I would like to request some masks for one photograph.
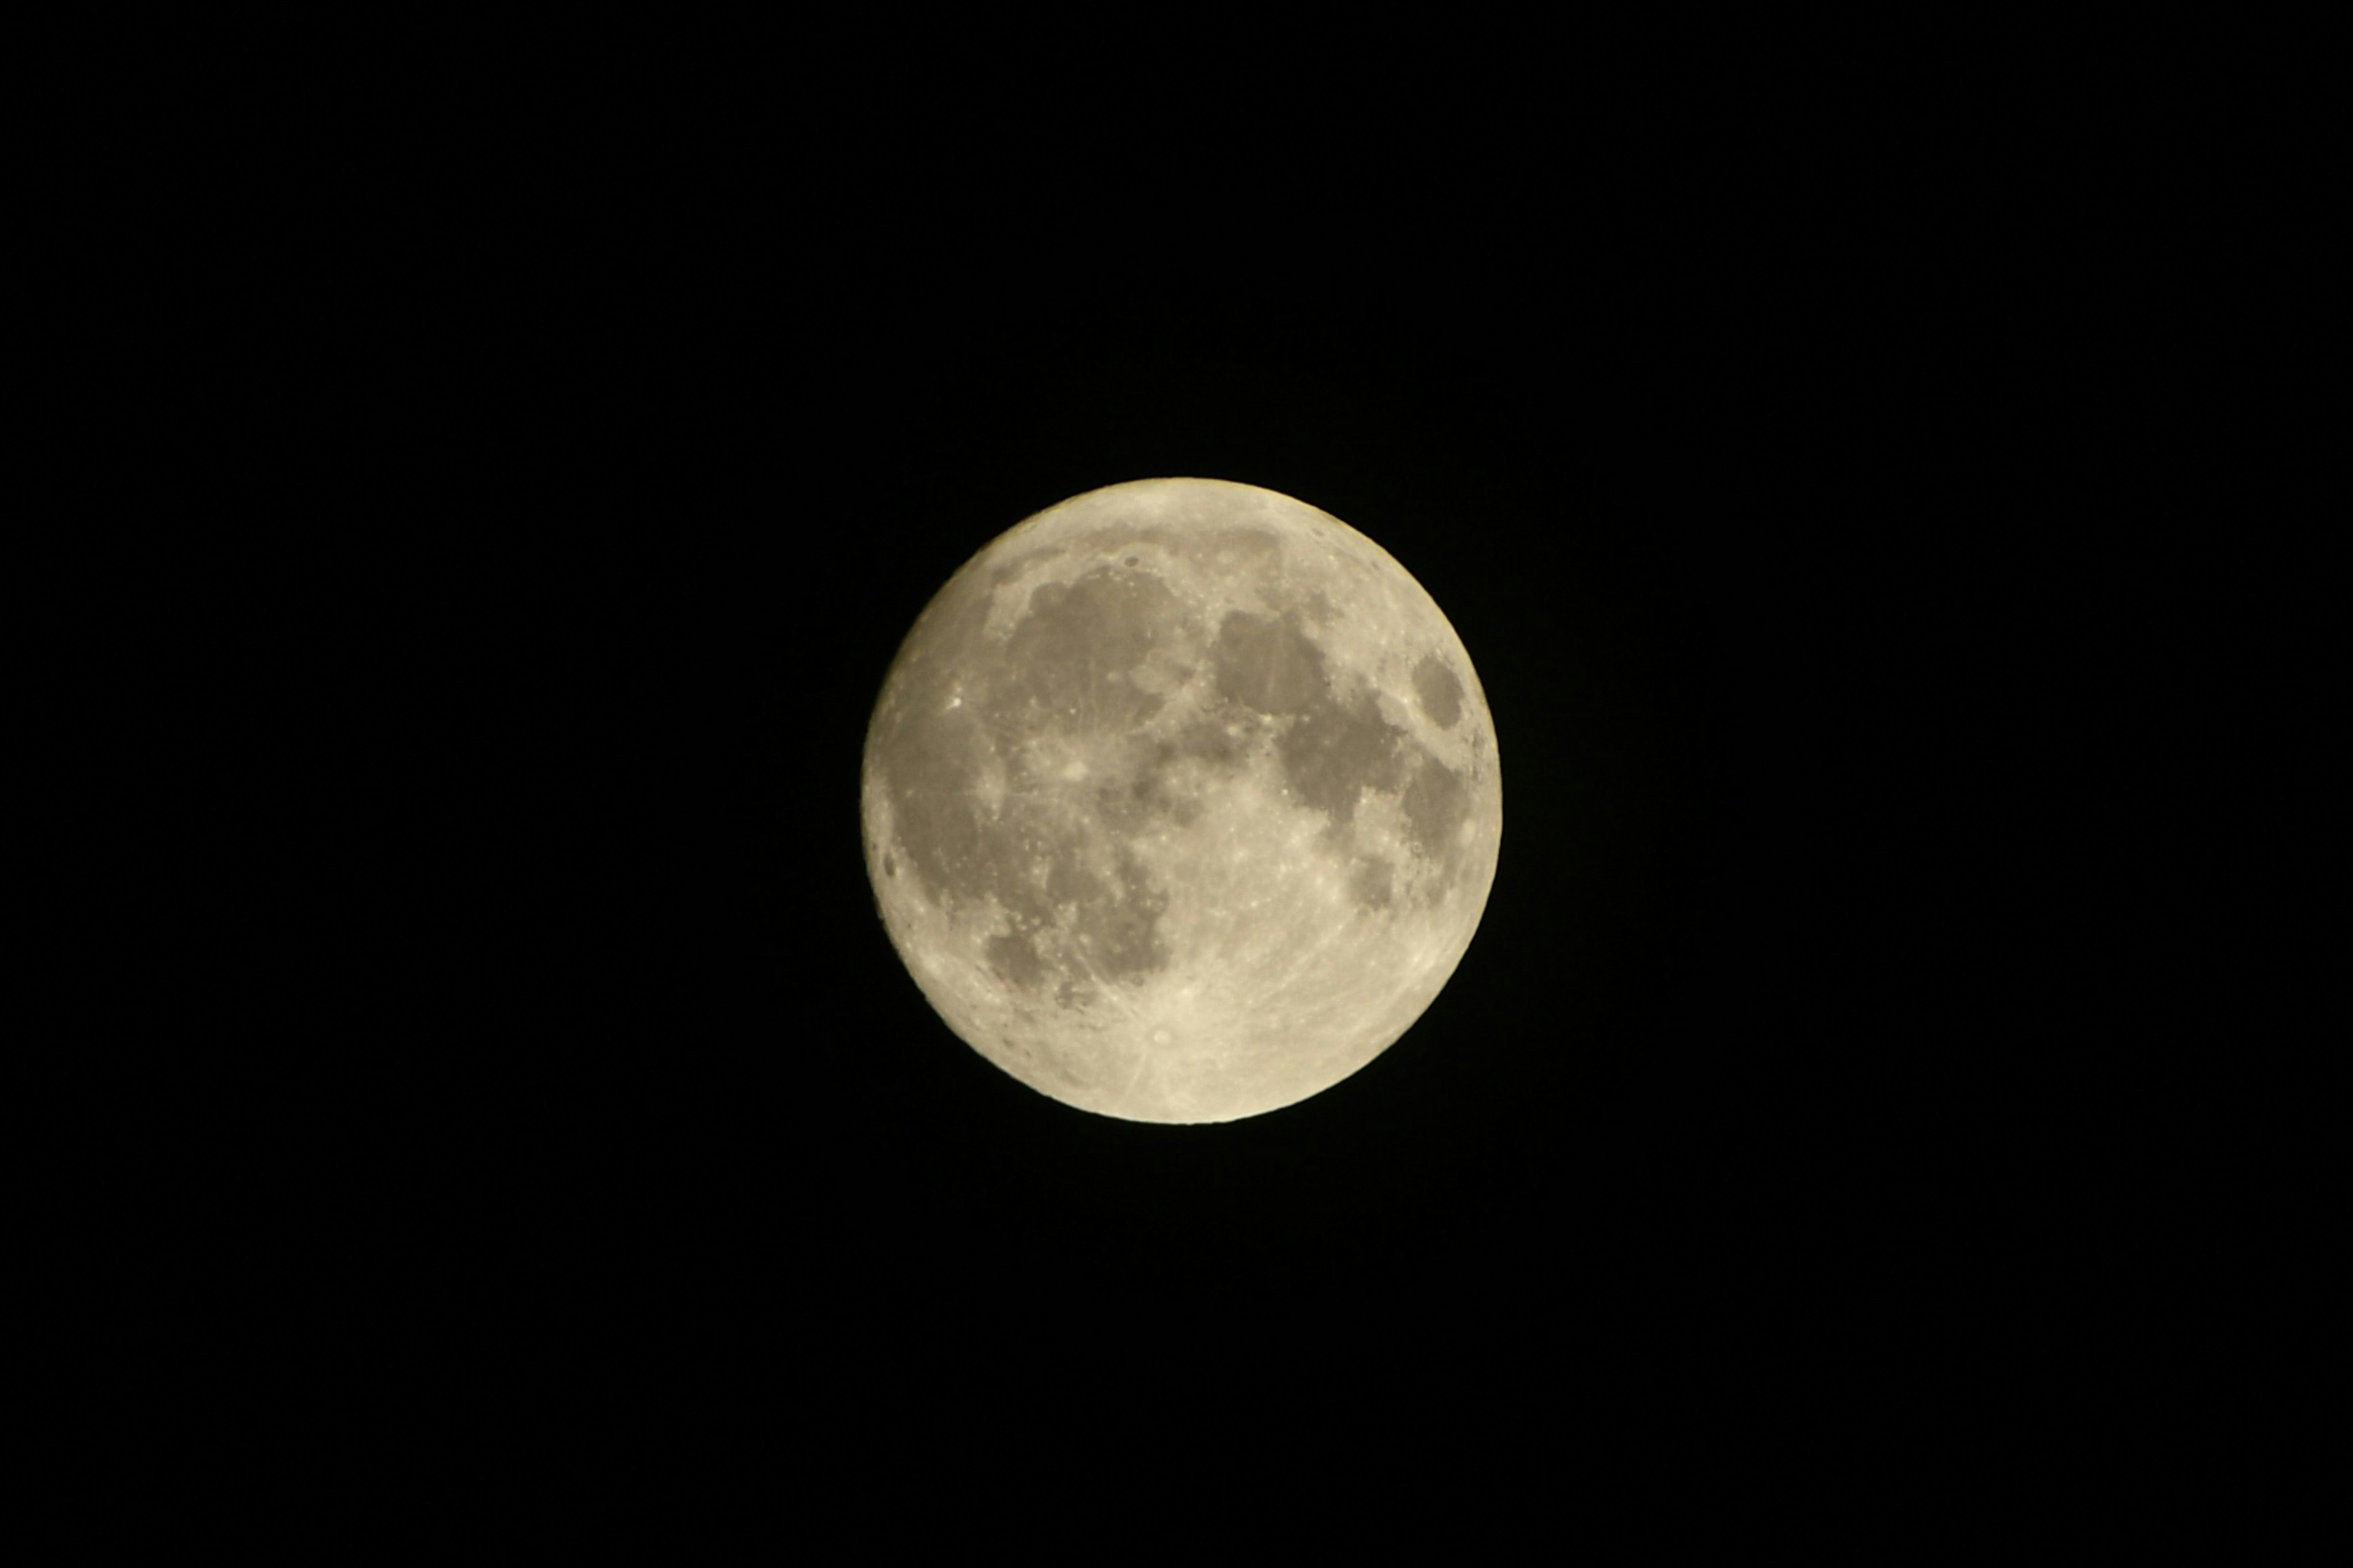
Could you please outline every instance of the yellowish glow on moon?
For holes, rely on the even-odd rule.
[[[1273,491],[1221,480],[1163,478],[1092,490],[1035,515],[987,545],[947,583],[918,619],[888,674],[867,735],[860,802],[869,870],[887,931],[923,992],[952,1030],[1004,1071],[1066,1104],[1127,1121],[1224,1122],[1297,1103],[1356,1072],[1415,1023],[1452,974],[1474,933],[1493,879],[1500,833],[1500,774],[1492,717],[1466,650],[1430,596],[1380,547],[1324,512]]]

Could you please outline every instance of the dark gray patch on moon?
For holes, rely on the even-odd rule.
[[[1451,865],[1460,849],[1459,830],[1471,815],[1471,794],[1461,776],[1425,753],[1411,780],[1408,783],[1401,800],[1409,837],[1420,851]]]
[[[1345,689],[1334,680],[1321,648],[1293,620],[1236,612],[1225,616],[1211,654],[1222,709],[1185,732],[1184,749],[1224,772],[1242,766],[1247,740],[1236,731],[1271,723],[1285,782],[1300,801],[1328,817],[1335,831],[1350,826],[1366,791],[1398,795],[1409,840],[1424,854],[1451,863],[1459,849],[1456,835],[1472,810],[1470,794],[1462,780],[1382,716],[1370,691]],[[1413,674],[1417,697],[1434,721],[1448,728],[1461,719],[1461,687],[1444,664],[1427,658]],[[1379,882],[1363,882],[1359,901],[1385,902],[1394,892],[1386,865]]]
[[[1224,616],[1211,653],[1219,694],[1262,713],[1278,714],[1294,713],[1307,707],[1326,688],[1326,678],[1322,652],[1293,622],[1233,611]]]
[[[1366,910],[1388,909],[1392,901],[1394,888],[1394,871],[1388,861],[1375,857],[1358,862],[1352,871],[1350,885],[1351,894],[1356,903]]]
[[[1133,810],[1071,811],[1078,792],[1068,781],[1034,777],[1021,762],[1024,743],[1045,733],[1120,734],[1150,717],[1163,700],[1126,679],[1152,651],[1181,634],[1181,605],[1157,576],[1103,568],[1067,584],[1040,584],[1000,652],[981,637],[982,618],[965,605],[941,626],[948,639],[914,649],[908,689],[876,731],[876,756],[898,830],[897,849],[933,903],[950,910],[975,910],[993,900],[1008,927],[984,943],[987,967],[1007,984],[1033,995],[1051,988],[1066,1006],[1092,998],[1094,979],[1137,982],[1165,968],[1170,956],[1157,927],[1167,900],[1122,841],[1150,816],[1177,804],[1134,781],[1082,786],[1098,805],[1128,799]],[[1008,783],[996,807],[986,804],[981,782],[992,768]],[[1091,868],[1108,835],[1113,841],[1109,877]]]
[[[1221,771],[1230,771],[1238,767],[1245,756],[1255,722],[1242,722],[1240,715],[1232,715],[1226,722],[1214,716],[1189,723],[1178,737],[1177,751]]]
[[[1278,740],[1277,745],[1290,785],[1303,800],[1341,826],[1352,821],[1360,795],[1366,790],[1388,791],[1398,783],[1400,732],[1383,720],[1368,697],[1344,703],[1325,696],[1310,706]]]
[[[1166,894],[1152,884],[1145,868],[1123,847],[1116,866],[1117,893],[1101,892],[1082,904],[1074,928],[1093,970],[1114,981],[1138,982],[1165,968],[1171,955],[1158,934],[1157,922],[1168,905]]]
[[[1011,718],[1026,707],[1034,712],[1034,721],[1059,728],[1125,729],[1150,718],[1163,700],[1133,685],[1126,677],[1173,628],[1179,612],[1176,597],[1157,577],[1101,569],[1069,584],[1045,584],[1032,591],[1028,615],[1015,628],[1003,657],[1004,677],[995,708]]]
[[[1024,991],[1032,990],[1047,973],[1047,968],[1029,936],[1018,932],[992,936],[984,946],[985,956],[989,969],[1000,978]]]
[[[1441,729],[1450,729],[1459,721],[1461,709],[1461,687],[1455,674],[1434,655],[1425,655],[1413,670],[1412,679],[1418,700],[1425,714]]]
[[[979,768],[967,734],[969,721],[959,723],[919,721],[902,727],[882,753],[900,845],[926,895],[934,902],[976,900],[987,895],[995,883],[989,827],[971,793]]]

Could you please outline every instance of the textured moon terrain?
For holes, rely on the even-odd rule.
[[[1072,1107],[1134,1121],[1205,1124],[1245,1118],[1303,1100],[1357,1071],[1407,1031],[1453,974],[1476,930],[1496,871],[1502,806],[1493,721],[1464,647],[1430,595],[1381,547],[1319,510],[1262,488],[1197,478],[1115,484],[1052,506],[996,539],[956,573],[918,618],[884,681],[864,750],[860,807],[869,871],[887,931],[924,995],[955,1034],[1010,1076]]]

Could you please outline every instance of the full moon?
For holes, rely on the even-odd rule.
[[[1098,489],[1049,508],[993,540],[955,574],[915,621],[883,683],[863,751],[861,816],[868,870],[888,934],[923,993],[954,1033],[1013,1078],[1063,1103],[1115,1119],[1208,1124],[1250,1117],[1306,1100],[1356,1072],[1407,1032],[1451,977],[1475,932],[1493,879],[1502,819],[1493,718],[1463,644],[1430,595],[1380,546],[1315,507],[1245,483],[1158,478]]]

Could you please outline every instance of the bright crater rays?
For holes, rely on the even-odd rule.
[[[1005,1072],[1067,1104],[1124,1120],[1184,1123],[1229,1121],[1298,1102],[1359,1070],[1418,1020],[1455,970],[1475,931],[1493,878],[1502,816],[1493,721],[1465,649],[1430,595],[1382,549],[1327,514],[1275,492],[1224,481],[1173,478],[1111,486],[1051,507],[995,540],[951,579],[917,620],[887,678],[867,736],[861,804],[869,869],[889,934],[929,1001],[955,1032]]]

